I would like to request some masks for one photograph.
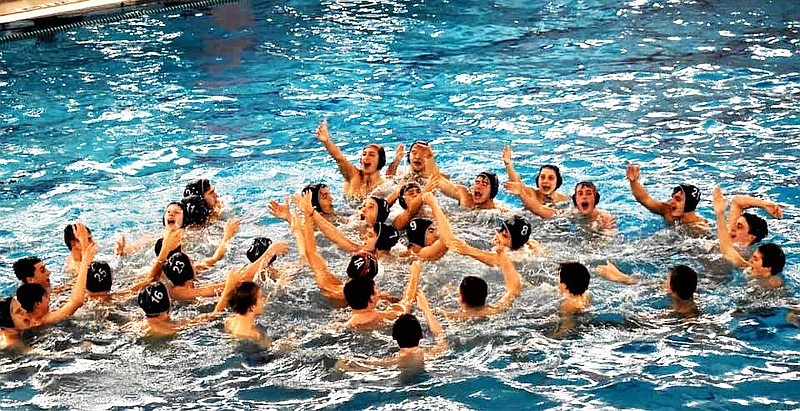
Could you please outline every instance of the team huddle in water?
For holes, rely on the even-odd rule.
[[[516,264],[531,258],[548,258],[547,246],[533,238],[533,226],[528,218],[494,201],[501,188],[518,197],[525,209],[542,219],[569,218],[603,238],[615,236],[617,219],[609,212],[597,208],[601,198],[596,184],[589,180],[577,183],[570,197],[557,191],[564,181],[557,165],[541,165],[533,186],[526,185],[514,168],[511,148],[504,148],[501,155],[508,179],[503,185],[492,171],[478,172],[470,188],[454,182],[437,166],[431,144],[416,140],[406,154],[404,145],[399,145],[390,164],[382,146],[372,143],[363,148],[358,166],[351,163],[331,139],[326,122],[320,123],[316,135],[336,163],[344,179],[344,198],[363,200],[351,219],[336,213],[330,186],[314,181],[289,198],[269,201],[269,213],[287,223],[302,267],[308,267],[323,297],[336,308],[349,307],[349,320],[336,326],[355,329],[374,328],[393,321],[392,334],[400,349],[396,357],[357,361],[363,365],[418,364],[426,357],[446,350],[446,336],[437,317],[452,320],[495,315],[510,309],[524,285]],[[230,269],[223,282],[199,285],[198,273],[209,269],[223,258],[240,225],[240,219],[224,217],[223,206],[210,180],[202,179],[186,184],[182,200],[168,203],[162,216],[163,232],[158,240],[129,242],[123,235],[116,244],[115,253],[124,258],[151,244],[156,257],[132,286],[114,291],[112,267],[107,262],[95,261],[97,249],[90,230],[79,221],[64,228],[64,241],[70,252],[64,270],[75,277],[68,298],[60,307],[51,310],[50,299],[65,290],[51,288],[50,273],[41,259],[27,256],[14,263],[13,271],[21,283],[13,296],[0,300],[0,321],[5,347],[24,347],[23,331],[52,325],[68,318],[90,298],[122,304],[134,297],[146,317],[123,328],[150,337],[167,337],[195,324],[209,321],[228,311],[223,328],[235,338],[268,342],[255,323],[265,307],[264,283],[272,282],[281,287],[290,287],[291,269],[274,266],[276,256],[288,254],[290,243],[255,237],[246,253],[249,264]],[[746,195],[736,195],[728,202],[719,187],[714,190],[713,201],[720,255],[766,288],[779,288],[786,257],[779,245],[761,242],[768,234],[767,221],[746,209],[760,209],[776,218],[783,218],[780,205]],[[460,310],[433,312],[420,284],[425,266],[442,258],[450,250],[501,270],[505,288],[496,302],[487,302],[490,287],[480,276],[463,276],[458,289]],[[684,227],[688,235],[708,235],[711,225],[695,211],[700,199],[700,189],[688,183],[675,186],[668,201],[662,202],[651,197],[640,181],[640,167],[630,164],[625,173],[635,200],[660,217],[671,227]],[[493,248],[488,250],[473,246],[458,236],[439,201],[452,198],[463,211],[496,209],[503,217],[493,236]],[[559,290],[563,298],[559,311],[567,324],[572,315],[589,308],[590,269],[575,261],[559,262]],[[667,268],[665,287],[674,311],[683,316],[696,316],[697,272],[687,264]],[[221,240],[212,256],[195,262],[184,250],[186,230],[225,222]],[[408,277],[400,298],[381,291],[375,279],[385,261],[408,261]],[[169,315],[174,301],[191,301],[200,298],[218,298],[213,311],[188,320],[176,321]],[[332,273],[317,247],[317,230],[326,240],[350,255],[345,278]],[[639,283],[639,278],[621,272],[612,262],[592,267],[597,276],[623,284]],[[416,306],[436,341],[431,347],[421,348],[422,326],[412,311]],[[397,175],[403,158],[409,163],[407,172]],[[352,360],[342,366],[356,366]]]

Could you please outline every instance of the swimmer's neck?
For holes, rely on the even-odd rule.
[[[374,309],[371,305],[364,309],[357,309],[352,310],[350,318],[346,324],[349,327],[356,327],[371,324],[377,322],[379,319]]]
[[[674,295],[671,295],[672,304],[672,308],[675,312],[680,314],[685,315],[693,314],[696,309],[696,304],[693,299],[685,300],[678,297]]]
[[[488,199],[488,200],[480,204],[474,204],[473,209],[483,210],[493,209],[497,208],[494,203],[494,199]]]

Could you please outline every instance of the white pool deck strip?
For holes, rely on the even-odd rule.
[[[33,20],[50,17],[69,16],[79,15],[88,12],[102,9],[117,8],[148,3],[153,3],[157,0],[0,0],[0,24],[6,24]]]

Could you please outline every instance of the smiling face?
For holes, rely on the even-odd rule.
[[[490,200],[491,187],[491,183],[489,179],[483,175],[479,175],[474,181],[472,189],[472,193],[473,201],[476,205],[480,205],[485,203]]]
[[[362,203],[357,211],[360,219],[370,225],[372,225],[377,221],[378,209],[378,205],[376,201],[371,198],[366,198]]]
[[[50,288],[50,272],[42,261],[34,265],[34,276],[27,278],[27,283],[32,284],[39,284],[47,290],[51,289]]]
[[[557,182],[557,176],[555,171],[546,167],[542,168],[537,178],[537,183],[539,188],[544,195],[550,195],[556,190]]]
[[[757,250],[753,254],[748,261],[752,274],[756,276],[771,276],[771,269],[763,266],[763,256],[761,252]]]
[[[667,203],[670,208],[669,212],[671,216],[676,218],[680,217],[684,214],[685,200],[685,196],[683,191],[679,191],[675,192]]]
[[[370,174],[378,172],[379,154],[378,149],[373,146],[368,146],[363,149],[360,161],[362,168],[366,174]]]
[[[323,213],[328,214],[334,214],[333,198],[331,195],[329,188],[326,186],[319,189],[318,199],[320,207]]]
[[[171,229],[180,229],[183,225],[183,209],[176,204],[169,204],[165,210],[164,214],[164,218],[165,226]]]
[[[594,212],[596,205],[596,187],[585,184],[581,184],[577,186],[574,194],[575,198],[575,205],[577,209],[581,214],[588,215]]]
[[[741,216],[735,221],[733,226],[729,228],[731,238],[733,242],[741,244],[748,245],[754,241],[756,237],[749,233],[750,227],[745,217]]]

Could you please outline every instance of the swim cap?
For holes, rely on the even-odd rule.
[[[171,205],[177,205],[181,208],[183,215],[182,226],[180,227],[184,227],[187,225],[186,208],[184,204],[180,202],[175,201],[171,201],[173,202],[168,203],[164,210],[165,210],[162,214],[162,225],[166,226],[166,209]]]
[[[511,239],[511,249],[516,250],[523,246],[529,239],[531,232],[531,225],[527,219],[516,214],[515,216],[504,221],[502,223],[500,228],[508,231]]]
[[[421,185],[414,181],[412,181],[407,183],[400,189],[398,200],[400,206],[404,209],[408,209],[407,204],[404,198],[404,193],[405,195],[406,190],[408,190],[415,187],[421,190],[422,190]]]
[[[140,306],[148,317],[156,316],[169,310],[170,306],[170,301],[168,291],[165,285],[160,282],[155,282],[147,285],[138,295],[137,303]]]
[[[321,189],[327,187],[327,185],[323,183],[313,183],[308,185],[302,189],[301,193],[311,192],[311,203],[314,209],[319,212],[323,211],[320,204],[319,200],[319,196]]]
[[[427,230],[433,223],[432,221],[426,218],[413,218],[409,223],[406,233],[410,244],[414,244],[421,247],[425,247],[425,235]]]
[[[384,199],[374,196],[370,196],[377,204],[377,218],[376,222],[382,223],[386,220],[389,214],[389,207],[388,202]]]
[[[204,199],[201,195],[191,195],[193,196],[184,197],[181,201],[184,205],[185,212],[184,215],[184,226],[193,225],[204,225],[207,221],[211,213]]]
[[[86,281],[86,289],[90,292],[105,292],[110,291],[112,284],[112,278],[110,265],[104,261],[93,261],[89,266]]]
[[[583,186],[593,189],[595,194],[594,196],[595,202],[596,207],[600,200],[600,195],[598,190],[594,183],[590,181],[583,181],[576,184],[574,191]],[[574,192],[571,197],[572,199],[573,205],[577,206],[576,194],[575,196]]]
[[[207,179],[199,179],[187,184],[185,187],[183,196],[187,197],[195,195],[203,196],[210,188],[210,181]]]
[[[358,252],[352,256],[349,264],[347,268],[347,277],[354,278],[364,277],[372,279],[378,274],[378,262],[372,253],[364,252]]]
[[[673,195],[681,190],[684,194],[685,198],[684,212],[690,212],[695,211],[696,207],[699,202],[700,198],[700,191],[696,186],[687,184],[681,184],[673,189]]]
[[[385,166],[386,162],[386,157],[385,150],[381,145],[375,144],[369,144],[364,148],[375,148],[378,152],[378,159],[377,170],[380,170]]]
[[[252,263],[259,259],[267,250],[271,246],[272,242],[269,238],[263,237],[257,237],[253,239],[253,242],[249,248],[246,253],[248,260]],[[275,260],[277,256],[273,256],[270,260],[268,264],[272,264]]]
[[[420,145],[429,146],[429,143],[425,141],[421,140],[417,140],[413,142],[409,148],[407,154],[407,161],[410,162],[410,155],[415,145],[419,144]]]
[[[557,189],[562,185],[563,181],[559,168],[557,166],[549,164],[548,164],[541,166],[537,175],[536,180],[537,187],[539,187],[539,184],[538,179],[543,169],[547,168],[553,170],[556,175],[556,185],[555,189]]]
[[[156,257],[158,257],[159,256],[163,246],[163,238],[159,238],[156,242],[154,246],[154,252]],[[176,248],[172,250],[168,253],[168,257],[177,252],[180,252],[182,246],[179,244]]]
[[[377,250],[383,250],[387,251],[396,245],[399,239],[399,233],[393,226],[382,223],[374,223],[373,228],[377,236],[377,240],[375,246]]]
[[[748,224],[749,228],[748,233],[754,236],[755,238],[751,244],[761,241],[768,233],[768,229],[767,222],[762,218],[756,215],[749,213],[743,213],[741,217],[744,217]]]
[[[478,174],[478,176],[482,176],[487,179],[490,183],[490,198],[494,198],[497,194],[499,189],[499,181],[497,175],[494,173],[489,171],[485,171]]]
[[[175,286],[180,286],[190,280],[194,279],[195,276],[191,261],[187,255],[181,252],[178,252],[171,255],[162,266],[162,271],[173,284]]]

